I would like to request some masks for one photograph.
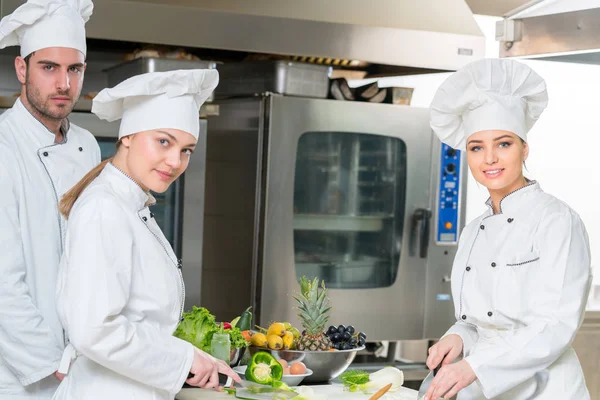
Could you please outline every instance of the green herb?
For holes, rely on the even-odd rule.
[[[347,370],[338,378],[349,390],[349,391],[353,392],[359,389],[361,385],[368,383],[370,379],[369,377],[369,373],[361,370]]]

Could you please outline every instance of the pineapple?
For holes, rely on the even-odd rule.
[[[324,333],[324,329],[328,321],[330,308],[324,281],[321,284],[321,288],[319,288],[319,279],[315,278],[311,281],[303,276],[300,282],[301,293],[298,297],[294,297],[298,303],[299,317],[305,330],[298,339],[296,346],[297,350],[306,351],[326,351],[330,349],[332,344],[328,336]]]

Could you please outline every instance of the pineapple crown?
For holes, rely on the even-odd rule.
[[[324,280],[319,287],[319,279],[317,276],[311,281],[304,276],[300,279],[300,295],[293,298],[299,303],[298,310],[300,311],[298,315],[302,322],[303,327],[311,334],[317,334],[322,332],[329,319],[330,304]]]

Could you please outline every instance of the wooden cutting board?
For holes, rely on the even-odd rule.
[[[316,394],[322,394],[327,395],[328,400],[368,400],[370,396],[360,393],[352,393],[344,391],[342,385],[336,384],[331,385],[322,385],[314,386],[306,385],[313,388]],[[235,400],[235,396],[229,395],[224,392],[220,393],[213,390],[195,389],[182,389],[180,393],[176,396],[176,400],[193,400],[216,399],[224,399]],[[397,391],[393,393],[386,393],[380,400],[417,400],[418,391],[402,387]]]

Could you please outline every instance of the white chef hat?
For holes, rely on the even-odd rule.
[[[86,44],[85,24],[89,19],[93,10],[93,4],[91,0],[29,0],[19,7],[11,14],[4,17],[0,22],[0,49],[10,46],[20,45],[20,55],[25,57],[38,50],[51,47],[60,47],[73,48],[85,54],[87,49]]]
[[[197,139],[199,135],[199,109],[216,87],[219,80],[218,73],[215,69],[205,70],[180,70],[148,73],[134,76],[120,83],[114,87],[103,89],[93,100],[92,110],[99,118],[111,121],[121,119],[119,138],[144,131],[156,129],[177,129],[189,133]]]
[[[548,96],[545,81],[526,64],[507,59],[484,59],[469,64],[454,73],[442,83],[435,95],[430,108],[430,123],[433,130],[442,142],[456,149],[465,149],[467,139],[470,135],[485,130],[503,130],[511,132],[527,141],[527,134],[547,106]]]

